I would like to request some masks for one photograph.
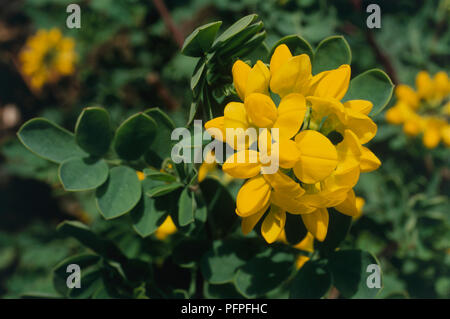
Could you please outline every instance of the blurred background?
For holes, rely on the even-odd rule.
[[[98,105],[107,108],[116,124],[135,112],[152,107],[159,107],[170,114],[178,126],[185,126],[192,97],[189,84],[196,60],[179,54],[185,37],[200,25],[217,20],[223,21],[222,30],[246,14],[257,13],[264,23],[267,34],[266,43],[270,47],[284,35],[299,34],[315,46],[325,37],[341,33],[352,48],[352,76],[377,66],[386,71],[394,83],[414,86],[416,74],[424,69],[432,75],[439,71],[450,72],[450,0],[413,1],[311,0],[113,0],[70,1],[62,0],[0,0],[0,297],[9,298],[32,292],[54,293],[50,271],[62,259],[82,249],[76,241],[60,237],[56,232],[56,225],[64,219],[76,219],[103,227],[90,193],[65,193],[57,179],[57,166],[35,156],[24,148],[16,137],[17,130],[25,121],[37,116],[46,117],[72,131],[82,107]],[[357,195],[365,199],[362,216],[356,221],[344,246],[365,249],[376,255],[382,264],[385,287],[379,298],[450,298],[450,152],[443,144],[431,150],[424,147],[420,138],[410,138],[402,133],[402,128],[386,123],[383,112],[376,118],[378,134],[369,147],[384,163],[379,170],[362,176],[356,189]],[[66,6],[77,2],[81,8],[81,28],[66,28]],[[372,2],[381,6],[381,29],[368,29],[366,8]],[[133,250],[133,239],[118,233],[123,246]],[[397,101],[394,95],[391,106]]]

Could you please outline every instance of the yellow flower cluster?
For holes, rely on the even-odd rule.
[[[396,88],[397,103],[386,112],[386,120],[390,123],[399,125],[403,124],[404,133],[410,136],[416,136],[423,132],[423,143],[426,147],[431,149],[436,147],[440,143],[441,139],[447,147],[450,147],[450,125],[449,121],[450,115],[450,82],[447,74],[443,71],[436,73],[433,79],[426,71],[420,71],[416,77],[416,84],[417,92],[407,85],[401,84]]]
[[[48,31],[46,30],[40,30],[33,36],[28,39],[24,48],[20,53],[19,57],[23,74],[29,78],[31,87],[35,89],[40,89],[45,83],[57,81],[60,76],[69,75],[74,72],[74,65],[76,58],[76,54],[74,50],[75,44],[72,38],[63,37],[59,29],[54,28]]]
[[[317,240],[323,241],[327,234],[329,218],[327,208],[333,207],[343,214],[354,216],[358,214],[355,194],[353,189],[359,178],[360,173],[373,171],[381,165],[379,159],[364,145],[376,135],[377,127],[368,115],[372,107],[371,101],[361,100],[341,101],[348,89],[350,78],[350,65],[343,65],[336,69],[322,72],[312,76],[310,58],[305,54],[293,56],[288,47],[283,44],[276,48],[271,58],[269,67],[260,60],[252,67],[240,60],[236,61],[232,69],[234,86],[242,102],[231,102],[226,105],[223,116],[213,119],[205,124],[205,129],[218,139],[217,131],[221,132],[222,139],[232,145],[237,145],[232,139],[243,140],[238,136],[226,136],[228,129],[240,129],[244,131],[250,128],[262,129],[257,141],[247,141],[234,155],[227,158],[222,167],[225,172],[233,177],[247,179],[239,191],[236,202],[236,212],[242,219],[242,232],[248,234],[265,214],[260,231],[268,243],[274,242],[283,230],[286,222],[286,213],[300,214],[307,229]],[[259,144],[261,140],[270,142],[266,150],[269,154],[272,149],[278,149],[279,169],[273,174],[264,174],[264,168],[268,164],[259,160],[263,155],[260,148],[256,150],[250,149],[250,145]],[[270,133],[271,128],[277,128],[279,133],[276,141]],[[278,107],[270,96],[280,96]],[[254,159],[242,162],[237,158]]]

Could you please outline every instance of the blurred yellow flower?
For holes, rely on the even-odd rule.
[[[268,243],[274,242],[283,231],[286,220],[286,213],[300,214],[306,227],[313,237],[320,241],[325,239],[328,227],[328,207],[334,207],[343,214],[354,216],[358,214],[356,199],[352,188],[357,183],[360,173],[373,171],[381,165],[379,159],[364,145],[376,135],[377,127],[368,115],[372,108],[371,101],[361,100],[341,101],[348,89],[350,78],[350,66],[346,65],[312,76],[309,56],[305,54],[293,56],[287,46],[283,44],[275,49],[268,68],[261,60],[251,67],[242,61],[236,61],[232,68],[233,82],[237,93],[243,102],[231,102],[226,105],[223,116],[213,119],[205,124],[205,128],[213,136],[233,145],[237,152],[225,160],[222,170],[235,178],[248,179],[239,190],[236,203],[236,213],[242,217],[242,232],[248,234],[264,215],[260,232]],[[280,169],[274,173],[264,171],[268,163],[261,160],[264,156],[277,154]],[[249,138],[245,140],[239,137],[249,128],[260,128],[256,141]],[[280,95],[280,102],[277,107],[270,93]],[[271,136],[269,129],[279,129],[278,137]],[[227,135],[230,129],[243,129],[234,135]],[[256,145],[258,150],[248,149]]]
[[[423,132],[423,143],[426,147],[431,149],[437,147],[441,139],[447,147],[450,147],[450,126],[449,122],[450,114],[450,82],[447,73],[443,71],[436,73],[432,79],[426,71],[420,71],[416,77],[416,91],[412,88],[403,84],[398,85],[395,92],[397,99],[397,103],[386,112],[386,119],[390,124],[403,125],[403,131],[410,136],[416,136]]]
[[[20,52],[19,57],[22,73],[29,78],[31,87],[35,89],[40,89],[45,83],[54,82],[62,76],[69,75],[74,72],[74,65],[76,58],[76,54],[74,49],[75,43],[72,38],[64,37],[59,29],[54,28],[50,30],[40,30],[26,41],[24,48]]]
[[[171,235],[177,231],[176,225],[174,223],[170,215],[169,214],[165,220],[158,228],[155,233],[156,238],[160,240],[164,240],[165,239],[170,235]]]

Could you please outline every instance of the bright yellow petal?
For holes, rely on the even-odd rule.
[[[363,207],[365,204],[365,202],[364,198],[360,197],[356,197],[356,205],[358,212],[359,213],[355,216],[353,216],[354,221],[355,220],[360,218],[363,212]]]
[[[381,162],[376,156],[376,155],[367,148],[363,146],[361,146],[362,153],[361,158],[360,168],[362,173],[374,171],[374,170],[378,169],[381,164]]]
[[[242,217],[247,217],[256,213],[266,206],[269,201],[271,193],[271,189],[270,185],[266,182],[262,175],[259,175],[252,178],[245,183],[241,188],[238,193],[236,202],[238,214]]]
[[[314,250],[314,245],[313,247],[314,241],[314,236],[310,233],[308,232],[304,239],[293,247],[297,249],[305,251],[310,252],[312,253]]]
[[[238,94],[242,101],[244,102],[247,83],[248,75],[251,69],[251,67],[247,64],[240,60],[237,60],[234,64],[232,68],[233,82],[235,88]]]
[[[377,126],[370,117],[361,113],[349,109],[346,110],[347,120],[345,126],[355,133],[359,140],[362,145],[370,141],[376,134],[377,130]]]
[[[301,154],[300,159],[294,167],[294,174],[303,182],[309,184],[313,184],[325,178],[331,174],[336,167],[338,158],[336,149],[329,139],[317,131],[305,130],[300,133],[295,137],[295,141]]]
[[[290,93],[304,93],[308,88],[308,84],[311,77],[311,64],[309,56],[304,54],[292,57],[275,71],[270,81],[270,88],[273,92],[278,94],[282,97]]]
[[[178,230],[177,229],[172,219],[169,214],[165,220],[159,227],[156,231],[155,234],[156,238],[160,240],[163,240],[170,235],[176,232]]]
[[[208,133],[214,138],[220,141],[224,142],[226,137],[226,135],[224,123],[224,117],[217,117],[205,123],[205,128]]]
[[[273,126],[275,128],[279,128],[279,139],[288,139],[293,137],[299,130],[304,120],[304,117],[307,109],[306,106],[306,101],[303,95],[296,93],[292,93],[285,96],[281,101],[279,105],[277,110],[278,116]]]
[[[265,174],[263,175],[266,180],[271,186],[275,191],[279,191],[285,194],[294,199],[299,197],[305,193],[305,190],[301,188],[301,186],[290,177],[280,171],[279,171],[274,174]]]
[[[255,226],[264,214],[271,202],[267,202],[266,206],[264,206],[261,210],[254,214],[250,216],[242,218],[241,227],[243,234],[246,235],[252,231]],[[242,215],[237,211],[236,209],[236,213],[239,215]]]
[[[450,124],[449,126],[448,124],[444,126],[441,131],[442,137],[442,138],[444,142],[447,147],[450,147]]]
[[[262,61],[258,60],[257,62],[249,72],[246,87],[245,93],[245,97],[247,97],[253,93],[257,93],[268,94],[269,83],[270,79],[270,72],[266,65]]]
[[[297,270],[302,268],[306,262],[310,260],[310,258],[306,256],[302,255],[301,255],[297,257],[296,262],[296,268]]]
[[[271,58],[270,63],[270,71],[272,76],[279,70],[281,66],[287,62],[292,56],[292,55],[289,49],[285,44],[280,44],[282,45],[277,46]]]
[[[274,189],[271,195],[271,202],[276,205],[282,208],[286,211],[292,214],[309,214],[313,212],[315,208],[305,205],[301,200],[302,197],[298,198],[295,198],[287,192],[281,191]]]
[[[345,109],[342,103],[333,98],[328,97],[324,97],[308,96],[307,99],[311,106],[312,114],[312,118],[319,123],[321,122],[324,117],[332,115],[336,115],[340,122],[345,122],[346,118]]]
[[[222,170],[226,173],[233,177],[237,178],[241,178],[245,179],[253,177],[259,174],[261,169],[261,165],[258,160],[258,152],[253,150],[242,150],[229,157],[222,166]]]
[[[345,215],[352,216],[352,217],[357,215],[358,214],[358,210],[356,206],[356,197],[354,192],[352,188],[347,194],[347,196],[345,200],[341,203],[339,205],[335,206],[335,209]]]
[[[347,92],[350,80],[351,70],[349,65],[345,64],[334,70],[329,71],[318,83],[314,92],[313,95],[319,97],[325,97],[334,98],[338,100],[341,100]]]
[[[278,156],[279,162],[279,166],[283,168],[291,168],[295,166],[295,164],[299,161],[301,154],[295,142],[291,140],[286,139],[282,139],[274,144],[271,156]],[[278,154],[274,151],[277,149],[276,145],[278,145]]]
[[[400,108],[396,105],[388,109],[385,115],[386,121],[392,124],[398,124],[396,125],[403,123],[404,119],[402,115],[403,115]]]
[[[320,241],[324,241],[327,233],[329,218],[328,212],[326,208],[321,208],[316,210],[310,214],[305,214],[301,215],[303,222],[308,230],[316,239]]]
[[[263,128],[271,128],[275,122],[277,118],[277,109],[274,103],[270,97],[266,95],[259,93],[252,93],[246,97],[245,102],[245,108],[248,116],[251,122],[258,127]]]
[[[239,102],[231,102],[226,105],[224,112],[224,128],[240,128],[247,129],[249,126],[249,122],[248,122],[246,110],[244,104]]]
[[[349,108],[356,112],[363,113],[361,114],[368,115],[372,109],[373,105],[373,103],[369,101],[365,100],[351,100],[344,103],[343,104],[345,108]]]
[[[345,130],[343,138],[343,141],[339,143],[336,147],[337,152],[338,156],[338,162],[335,173],[338,174],[344,174],[355,168],[360,166],[360,160],[362,152],[357,136],[350,130]]]
[[[262,224],[261,229],[261,233],[262,235],[268,243],[273,243],[277,239],[281,232],[284,228],[286,220],[286,215],[285,211],[278,207],[274,205],[272,205],[270,210],[268,214],[265,218]]]

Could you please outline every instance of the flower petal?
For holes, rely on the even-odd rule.
[[[299,161],[301,154],[295,142],[291,140],[287,139],[282,139],[274,144],[272,147],[272,151],[271,156],[278,156],[279,166],[283,168],[290,168],[294,167],[297,162]],[[279,150],[277,155],[276,150]]]
[[[274,72],[270,81],[270,88],[273,92],[278,94],[282,97],[290,93],[305,93],[308,88],[308,84],[311,77],[311,64],[309,56],[304,54],[293,57],[283,64]]]
[[[249,95],[253,93],[257,93],[268,94],[269,83],[270,79],[270,72],[266,65],[262,61],[258,60],[257,62],[249,72],[245,91],[245,98],[249,96]]]
[[[314,250],[313,243],[314,245],[314,236],[310,233],[308,232],[304,238],[304,239],[294,246],[293,247],[297,249],[305,251],[310,252],[312,253]]]
[[[415,109],[418,107],[419,103],[419,98],[417,94],[412,88],[407,85],[403,84],[400,84],[396,87],[395,92],[397,99],[407,104],[412,108]]]
[[[381,165],[381,161],[376,157],[376,155],[367,148],[363,146],[361,146],[362,151],[360,167],[362,173],[369,172],[376,170]]]
[[[364,144],[370,141],[376,134],[377,130],[377,126],[370,117],[361,113],[354,111],[350,109],[346,109],[347,120],[346,121],[345,126],[354,132],[358,137],[361,144]]]
[[[335,206],[335,209],[345,215],[352,216],[352,217],[358,215],[358,210],[356,206],[356,197],[353,189],[350,189],[345,200],[341,203],[339,205]]]
[[[293,197],[288,193],[274,189],[271,194],[271,202],[276,205],[282,208],[286,211],[292,214],[309,214],[313,212],[315,208],[305,205],[301,200],[302,197],[296,198]]]
[[[286,212],[279,207],[272,205],[270,210],[268,214],[265,218],[262,224],[261,229],[261,233],[262,235],[268,243],[273,243],[277,239],[281,232],[284,228],[286,220]]]
[[[303,222],[308,230],[316,239],[320,241],[324,241],[327,233],[329,218],[328,212],[326,208],[321,208],[314,211],[314,213],[301,215]]]
[[[351,70],[350,65],[344,64],[338,68],[330,71],[323,76],[317,84],[316,88],[314,91],[313,95],[319,97],[325,97],[334,98],[338,100],[341,100],[347,92],[350,80]]]
[[[251,232],[262,216],[263,216],[271,202],[267,202],[266,206],[264,206],[261,210],[254,214],[250,216],[242,218],[241,227],[243,234],[246,235]],[[242,215],[237,211],[236,209],[236,213],[239,215]]]
[[[245,102],[245,107],[248,116],[251,122],[258,127],[263,128],[271,128],[275,122],[277,118],[277,109],[274,103],[270,97],[266,95],[259,93],[252,93],[246,97]]]
[[[241,188],[238,193],[236,202],[237,208],[237,213],[242,217],[247,217],[256,213],[266,206],[269,201],[271,193],[271,189],[270,185],[266,182],[262,175],[259,175],[252,178],[245,183]]]
[[[416,86],[418,93],[419,97],[425,98],[429,98],[432,97],[433,93],[433,83],[431,78],[428,72],[424,71],[421,71],[417,74],[416,79]]]
[[[223,117],[218,117],[211,120],[205,123],[205,128],[208,133],[214,138],[222,142],[226,141],[225,140],[226,134],[224,123],[225,118],[222,116]]]
[[[276,72],[276,71],[280,69],[280,67],[288,61],[292,56],[292,55],[289,49],[285,44],[280,44],[282,45],[277,46],[271,58],[270,63],[270,70],[272,77]]]
[[[423,139],[423,142],[426,147],[430,149],[435,148],[439,143],[441,138],[441,134],[440,132],[442,125],[442,123],[438,120],[431,119],[426,122]]]
[[[355,168],[360,166],[360,160],[362,152],[361,150],[361,146],[356,135],[350,130],[345,130],[344,135],[343,141],[339,143],[336,147],[337,152],[338,156],[338,162],[335,173],[338,174],[344,174]]]
[[[281,101],[279,105],[277,110],[278,116],[273,126],[275,128],[279,128],[279,138],[281,139],[285,138],[288,139],[293,137],[299,130],[303,123],[306,111],[306,101],[303,95],[296,93],[292,93],[285,96]]]
[[[294,167],[294,174],[303,182],[309,184],[313,184],[325,178],[331,174],[336,167],[338,158],[336,149],[329,139],[317,131],[306,130],[303,131],[295,137],[295,141],[301,154],[300,159]]]
[[[233,82],[235,89],[242,101],[244,102],[247,83],[248,75],[251,69],[251,67],[247,64],[240,60],[237,60],[234,64],[232,68]]]
[[[361,113],[365,115],[368,115],[372,109],[373,105],[373,103],[369,101],[365,100],[350,100],[343,103],[344,107],[347,108],[351,109],[354,111]]]
[[[261,170],[261,165],[258,160],[258,152],[253,150],[243,150],[235,153],[226,160],[222,167],[223,171],[233,177],[237,178],[241,178],[245,179],[253,177],[259,174]]]
[[[306,192],[300,185],[287,175],[279,171],[274,174],[265,174],[263,175],[266,180],[275,191],[279,191],[287,195],[292,198],[298,198]]]

